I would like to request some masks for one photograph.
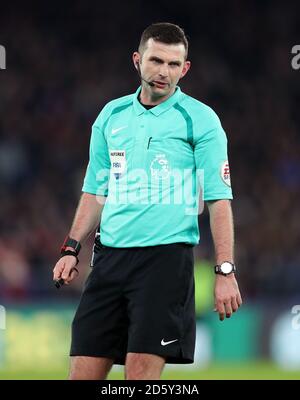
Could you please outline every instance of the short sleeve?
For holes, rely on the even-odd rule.
[[[100,118],[98,118],[92,127],[92,131],[91,135],[89,153],[89,161],[86,172],[82,189],[83,192],[100,195],[107,196],[108,194],[108,187],[110,164],[110,160],[108,151],[107,142],[105,137],[101,126],[99,126]]]
[[[202,185],[203,197],[204,201],[214,200],[229,199],[233,199],[230,179],[230,175],[227,151],[227,137],[216,114],[213,120],[214,124],[211,128],[197,138],[194,149],[194,156],[197,170],[199,170],[203,180]]]

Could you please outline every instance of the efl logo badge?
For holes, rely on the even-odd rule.
[[[221,168],[221,177],[223,181],[227,186],[231,187],[230,172],[228,160],[227,160],[223,162]]]

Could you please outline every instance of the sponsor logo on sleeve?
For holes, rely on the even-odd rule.
[[[221,177],[223,181],[227,186],[231,187],[230,172],[228,160],[227,160],[223,162],[221,168]]]

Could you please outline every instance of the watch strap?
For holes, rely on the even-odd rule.
[[[214,266],[214,270],[216,274],[220,274],[225,276],[236,272],[236,269],[235,264],[229,261],[224,261],[220,264],[218,264]],[[228,263],[232,265],[232,271],[228,272],[229,273],[224,273],[221,268],[221,265],[224,263]]]
[[[61,248],[61,255],[62,253],[62,252],[66,251],[67,246],[68,247],[72,247],[76,253],[78,255],[80,251],[81,247],[81,246],[80,242],[68,236],[67,236]]]

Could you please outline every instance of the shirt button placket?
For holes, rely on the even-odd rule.
[[[134,164],[134,168],[139,168],[137,169],[143,168],[145,167],[146,147],[146,140],[147,142],[146,133],[146,123],[145,119],[146,117],[145,112],[141,117],[140,123],[139,123],[135,138],[134,157],[135,161]]]

